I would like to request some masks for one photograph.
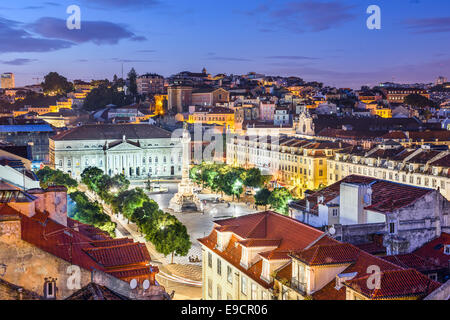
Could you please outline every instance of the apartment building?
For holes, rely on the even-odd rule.
[[[265,174],[273,176],[273,184],[286,187],[299,196],[303,195],[304,191],[308,189],[315,189],[328,185],[327,174],[327,159],[333,157],[336,152],[350,146],[343,143],[327,141],[319,141],[302,139],[285,136],[237,136],[227,141],[227,164],[245,167],[257,167]]]
[[[391,299],[422,299],[440,287],[440,283],[432,280],[414,269],[405,268],[371,255],[350,244],[342,243],[332,238],[328,234],[290,218],[270,211],[235,218],[215,221],[211,233],[206,237],[197,240],[202,244],[203,266],[203,300],[265,300],[269,299],[282,300],[347,300],[370,299],[374,300]],[[371,285],[371,281],[366,281],[373,273],[370,268],[374,265],[380,267],[380,277],[379,288]]]
[[[304,199],[290,203],[290,213],[292,217],[304,223],[321,228],[327,228],[333,226],[335,230],[333,237],[339,240],[359,245],[371,242],[371,237],[376,235],[382,239],[381,244],[388,254],[398,254],[409,253],[418,248],[427,242],[450,230],[450,203],[436,190],[416,187],[363,176],[351,175],[319,191],[310,194]]]
[[[327,164],[328,182],[331,184],[340,180],[349,175],[356,174],[419,187],[438,189],[445,198],[450,199],[450,153],[445,147],[437,146],[423,145],[419,147],[411,147],[405,148],[399,143],[391,141],[387,141],[368,150],[355,146],[350,150],[346,150],[336,153],[334,157],[327,160]]]

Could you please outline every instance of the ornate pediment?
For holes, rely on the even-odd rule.
[[[119,141],[117,142],[109,143],[106,149],[108,151],[135,151],[142,150],[142,148],[140,146],[139,142],[123,141]]]

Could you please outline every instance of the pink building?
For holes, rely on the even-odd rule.
[[[274,120],[274,116],[276,105],[275,103],[260,102],[260,120],[270,122]]]

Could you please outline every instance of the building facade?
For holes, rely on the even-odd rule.
[[[164,83],[165,81],[163,76],[155,74],[146,74],[140,76],[136,79],[137,89],[139,94],[146,94],[144,95],[153,94],[160,94],[164,92]]]
[[[334,158],[330,158],[327,160],[329,184],[334,183],[350,175],[354,174],[366,176],[419,187],[431,188],[439,190],[444,197],[450,200],[450,151],[425,145],[418,148],[414,147],[406,148],[397,143],[391,141],[376,146],[369,150],[365,150],[355,147],[351,151],[337,152]]]
[[[1,87],[2,89],[6,89],[15,88],[15,78],[13,73],[3,73],[1,76]]]
[[[321,142],[284,136],[256,136],[244,137],[237,136],[227,141],[227,164],[245,167],[257,167],[265,174],[272,175],[274,184],[278,185],[285,186],[297,195],[303,195],[304,191],[308,189],[316,189],[327,185],[327,159],[333,157],[334,153],[346,147],[346,145],[341,143],[327,142]]]
[[[78,127],[59,134],[50,139],[50,159],[52,167],[63,171],[78,179],[85,168],[93,166],[101,169],[108,175],[124,174],[129,179],[145,179],[149,177],[156,178],[179,178],[181,174],[181,147],[179,138],[171,139],[171,133],[155,126],[147,124],[106,124],[102,125],[87,125]]]

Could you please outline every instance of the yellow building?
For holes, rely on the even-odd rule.
[[[333,157],[336,151],[340,151],[349,145],[343,143],[327,141],[318,142],[311,140],[301,139],[287,136],[273,137],[269,136],[249,137],[238,136],[227,142],[227,164],[244,167],[257,167],[265,174],[273,176],[273,184],[286,187],[297,196],[302,196],[305,190],[314,190],[328,185],[327,172],[327,159]]]
[[[371,113],[378,116],[382,118],[392,118],[392,110],[389,108],[382,107],[378,107],[374,109],[372,109]]]
[[[235,115],[234,110],[228,108],[222,107],[196,107],[195,111],[190,114],[187,122],[192,124],[197,123],[209,125],[217,125],[223,127],[224,131],[229,130],[234,133],[235,129]]]

